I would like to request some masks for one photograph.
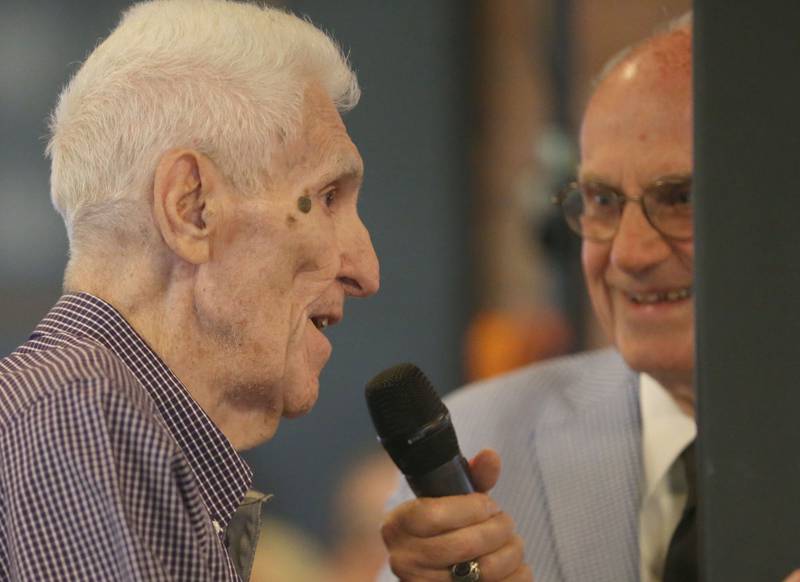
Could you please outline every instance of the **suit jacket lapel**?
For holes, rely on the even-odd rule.
[[[611,582],[635,581],[639,579],[638,513],[640,504],[642,475],[641,430],[638,391],[638,375],[624,368],[589,378],[564,393],[564,398],[551,401],[543,414],[544,422],[532,437],[535,454],[540,465],[545,496],[550,515],[558,561],[564,582],[604,581]]]

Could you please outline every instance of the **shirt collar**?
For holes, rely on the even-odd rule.
[[[641,374],[640,383],[640,400],[642,423],[645,497],[651,493],[687,445],[695,439],[697,431],[695,420],[684,412],[663,386],[648,374]]]
[[[191,396],[188,390],[115,308],[101,299],[86,293],[64,295],[37,327],[32,337],[44,334],[64,333],[92,338],[114,353],[127,367],[153,400],[171,434],[183,452],[198,481],[207,508],[211,517],[225,528],[252,481],[252,471],[223,434]]]

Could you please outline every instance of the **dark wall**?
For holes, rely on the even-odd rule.
[[[327,506],[343,466],[375,442],[363,401],[363,386],[373,374],[399,361],[415,361],[443,391],[461,383],[460,339],[471,295],[466,291],[468,182],[465,162],[468,104],[466,80],[466,3],[455,0],[387,2],[310,0],[285,3],[332,33],[349,52],[363,87],[362,103],[344,119],[367,164],[360,208],[381,261],[382,289],[378,296],[348,305],[345,320],[330,332],[335,352],[322,377],[319,403],[306,418],[283,422],[275,439],[246,455],[256,471],[256,486],[275,495],[268,512],[290,518],[324,539],[327,523]],[[58,295],[66,253],[64,229],[49,201],[47,165],[43,157],[47,116],[63,83],[97,42],[115,25],[120,9],[129,2],[56,0],[33,2],[16,0],[0,4],[0,193],[0,353],[6,353],[19,344]]]
[[[800,77],[797,66],[800,42],[796,24],[800,18],[800,6],[795,2],[752,3],[702,0],[696,1],[695,56],[696,125],[695,129],[696,255],[699,433],[701,460],[700,489],[705,581],[779,581],[800,565],[799,445],[800,373],[800,231],[799,156],[800,150]]]

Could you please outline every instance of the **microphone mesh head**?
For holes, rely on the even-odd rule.
[[[418,367],[408,362],[391,367],[376,376],[367,384],[365,391],[368,408],[377,432],[382,439],[386,439],[413,434],[421,427],[433,421],[447,410],[428,379]]]
[[[384,371],[370,381],[365,390],[368,408],[377,432],[385,449],[402,472],[409,476],[424,475],[459,455],[458,443],[447,409],[422,371],[412,364],[400,364]]]

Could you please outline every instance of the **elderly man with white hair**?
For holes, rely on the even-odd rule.
[[[0,362],[0,580],[236,580],[247,577],[247,559],[233,559],[231,518],[251,484],[251,471],[237,452],[271,439],[281,419],[307,412],[317,399],[319,374],[332,352],[324,329],[342,320],[345,298],[371,296],[379,287],[378,260],[357,209],[363,162],[339,115],[356,104],[360,92],[356,78],[334,42],[307,22],[279,10],[220,0],[159,0],[133,5],[110,36],[92,52],[63,92],[51,120],[52,200],[65,221],[71,246],[62,297],[23,346]]]
[[[356,211],[364,164],[339,115],[357,104],[360,92],[356,77],[333,40],[307,22],[276,9],[222,0],[156,0],[133,5],[110,36],[91,53],[62,93],[51,122],[52,200],[65,221],[71,245],[62,298],[38,325],[27,342],[0,362],[0,580],[247,580],[261,501],[248,499],[252,472],[237,452],[272,438],[281,418],[307,413],[317,398],[320,372],[332,353],[324,328],[341,321],[346,297],[369,297],[379,289],[379,265],[369,236]],[[429,561],[422,546],[413,544],[397,561]],[[484,536],[495,546],[512,543],[512,532]],[[425,517],[407,520],[400,529],[423,527]]]

